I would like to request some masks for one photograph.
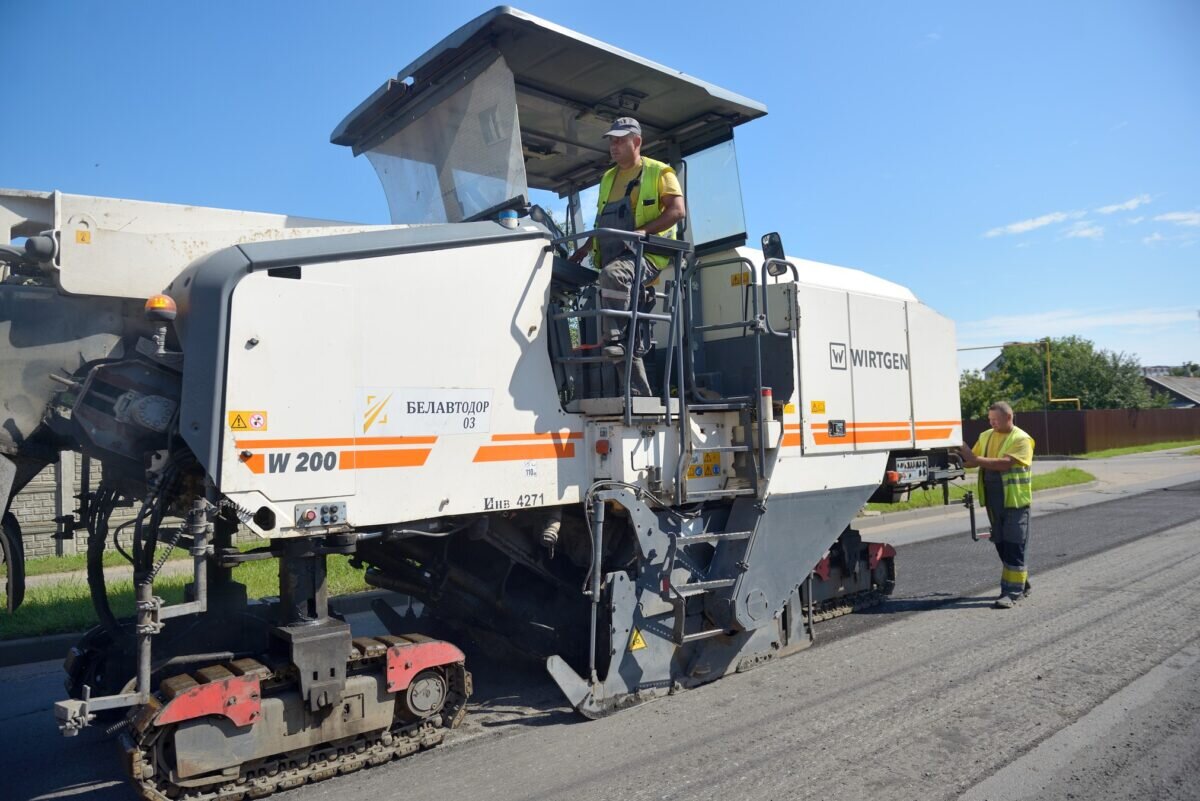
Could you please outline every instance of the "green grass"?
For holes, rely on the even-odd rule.
[[[58,573],[67,573],[87,570],[87,553],[81,553],[63,556],[41,557],[27,560],[25,564],[26,577]],[[129,562],[117,551],[110,549],[105,551],[102,564],[106,567],[129,566]],[[265,546],[266,540],[255,539],[236,544],[238,548],[243,551]],[[167,561],[189,560],[191,557],[186,548],[173,549]],[[161,555],[165,546],[160,542],[157,553]],[[81,541],[78,546],[82,549],[86,549],[86,543]],[[0,565],[0,576],[5,575],[5,568]],[[128,549],[128,543],[121,544]]]
[[[1085,483],[1096,480],[1094,475],[1078,468],[1066,467],[1046,473],[1033,475],[1032,488],[1034,492],[1061,487]],[[943,501],[942,490],[938,489],[920,490],[912,492],[908,500],[894,504],[880,503],[868,503],[866,509],[886,513],[942,505]],[[967,491],[975,489],[975,480],[969,480],[964,484],[950,484],[950,499],[952,503],[961,499]]]
[[[1090,452],[1082,455],[1082,457],[1091,459],[1112,457],[1116,456],[1177,448],[1196,445],[1200,445],[1200,440],[1186,440],[1180,441],[1162,442]],[[1187,452],[1191,454],[1200,453],[1200,450]]]
[[[1063,467],[1042,475],[1035,474],[1032,479],[1032,491],[1044,490],[1086,483],[1097,480],[1094,475],[1082,469],[1070,467]]]
[[[28,560],[25,564],[26,576],[35,576],[56,573],[63,573],[86,570],[86,562],[87,558],[85,553],[64,556],[42,557]],[[118,552],[111,550],[105,552],[103,562],[105,567],[127,566],[130,564]],[[191,558],[186,549],[180,549],[173,551],[169,558],[172,561]],[[85,547],[84,543],[80,543],[81,547]]]
[[[0,640],[20,638],[86,630],[98,622],[93,610],[86,580],[80,577],[70,576],[58,581],[28,588],[23,605],[12,615],[0,611]],[[278,595],[278,562],[270,559],[246,563],[234,569],[234,580],[246,584],[249,597],[258,598]],[[361,571],[350,567],[348,556],[328,556],[327,561],[328,592],[331,596],[368,590]],[[130,579],[109,582],[108,595],[115,614],[119,617],[132,616],[134,609],[133,583]],[[155,593],[170,603],[182,602],[184,585],[190,582],[190,575],[165,576],[155,583]]]
[[[1200,448],[1196,448],[1198,449],[1193,449],[1185,452],[1185,455],[1189,455],[1200,456]]]

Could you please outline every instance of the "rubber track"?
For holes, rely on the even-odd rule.
[[[142,779],[143,766],[154,764],[153,750],[156,740],[171,733],[171,726],[161,730],[150,724],[141,735],[130,727],[121,736],[121,744],[126,754],[130,776],[140,798],[150,801],[239,801],[263,798],[277,792],[383,764],[441,743],[446,733],[460,724],[466,713],[466,703],[472,693],[472,677],[461,664],[447,666],[449,690],[445,704],[437,717],[409,723],[399,722],[387,731],[363,735],[337,746],[319,747],[280,755],[257,764],[251,771],[245,771],[235,780],[214,786],[195,788],[177,786],[158,775]],[[348,664],[350,669],[359,669],[374,662],[383,668],[387,647],[406,641],[401,637],[383,636],[374,638],[356,638]],[[296,684],[291,676],[268,673],[262,684],[275,688]],[[133,720],[139,708],[135,708],[128,719]]]

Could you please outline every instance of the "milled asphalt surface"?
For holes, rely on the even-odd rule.
[[[920,519],[881,521],[864,526],[865,538],[898,542],[898,585],[891,601],[872,610],[819,625],[817,646],[789,659],[596,722],[582,722],[564,708],[541,670],[495,665],[468,651],[477,689],[468,721],[445,745],[399,762],[275,796],[288,801],[331,799],[350,801],[396,797],[538,799],[808,798],[835,799],[1200,798],[1200,513],[1200,459],[1162,452],[1099,462],[1073,462],[1101,478],[1093,488],[1037,496],[1030,557],[1034,593],[1010,612],[989,609],[1000,571],[991,543],[966,537],[964,510]],[[48,707],[61,695],[61,673],[52,661],[0,670],[0,771],[5,799],[131,799],[133,793],[122,783],[114,747],[94,729],[73,740],[59,739]],[[926,540],[927,527],[953,535]]]

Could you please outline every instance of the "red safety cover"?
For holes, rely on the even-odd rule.
[[[423,670],[433,667],[465,661],[465,656],[455,645],[441,641],[406,643],[390,646],[387,652],[387,691],[397,692],[407,688],[415,676]]]
[[[821,560],[812,571],[821,581],[828,581],[830,574],[830,558],[827,556]]]
[[[895,548],[885,543],[866,543],[868,551],[868,563],[870,569],[874,569],[883,559],[894,558],[896,554]]]
[[[238,676],[193,687],[177,695],[165,704],[155,718],[155,724],[160,726],[189,720],[209,715],[223,715],[239,726],[247,725],[258,719],[261,713],[261,695],[259,678],[251,676]]]

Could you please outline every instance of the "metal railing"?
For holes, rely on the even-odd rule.
[[[640,322],[647,320],[669,324],[660,393],[666,424],[677,428],[678,456],[675,479],[675,502],[681,504],[700,495],[687,492],[685,474],[693,454],[708,451],[735,451],[747,453],[752,464],[749,492],[759,496],[767,477],[767,419],[759,419],[756,443],[706,448],[693,445],[691,433],[691,415],[698,411],[737,411],[749,439],[755,411],[764,392],[762,336],[791,337],[792,330],[776,331],[767,313],[768,281],[773,269],[785,268],[799,282],[797,266],[784,259],[767,259],[759,266],[744,256],[685,265],[684,256],[692,251],[689,243],[607,228],[599,228],[551,240],[554,246],[600,235],[629,242],[637,266],[627,311],[600,308],[570,310],[551,314],[551,320],[602,318],[628,320],[624,338],[623,376],[623,424],[633,425],[632,374]],[[754,336],[754,384],[751,393],[708,401],[694,395],[696,385],[696,349],[686,345],[709,331],[740,330],[742,336]],[[753,276],[757,273],[759,280],[746,288],[748,307],[744,319],[715,324],[693,324],[697,316],[691,286],[702,270],[740,264]],[[672,256],[675,278],[666,294],[655,294],[669,302],[667,314],[639,311],[644,275],[640,267],[646,250]],[[556,356],[558,363],[592,364],[614,361],[602,356]],[[678,375],[677,415],[671,415],[671,380]],[[747,490],[720,490],[716,495],[745,494]]]
[[[554,239],[550,243],[554,245],[601,236],[622,240],[632,245],[635,268],[627,311],[605,309],[575,310],[557,313],[550,317],[555,320],[593,318],[627,320],[622,368],[623,376],[624,425],[632,425],[632,377],[639,323],[647,320],[668,323],[668,351],[665,359],[661,392],[661,400],[670,425],[670,383],[675,356],[682,347],[682,331],[677,318],[681,300],[681,286],[678,278],[682,272],[683,255],[692,251],[691,243],[609,228],[599,228]],[[669,298],[670,313],[664,314],[640,311],[644,274],[641,267],[647,247],[657,255],[671,255],[676,276],[670,295],[663,295],[664,299]],[[556,359],[561,363],[601,363],[614,361],[606,357],[567,356]]]

